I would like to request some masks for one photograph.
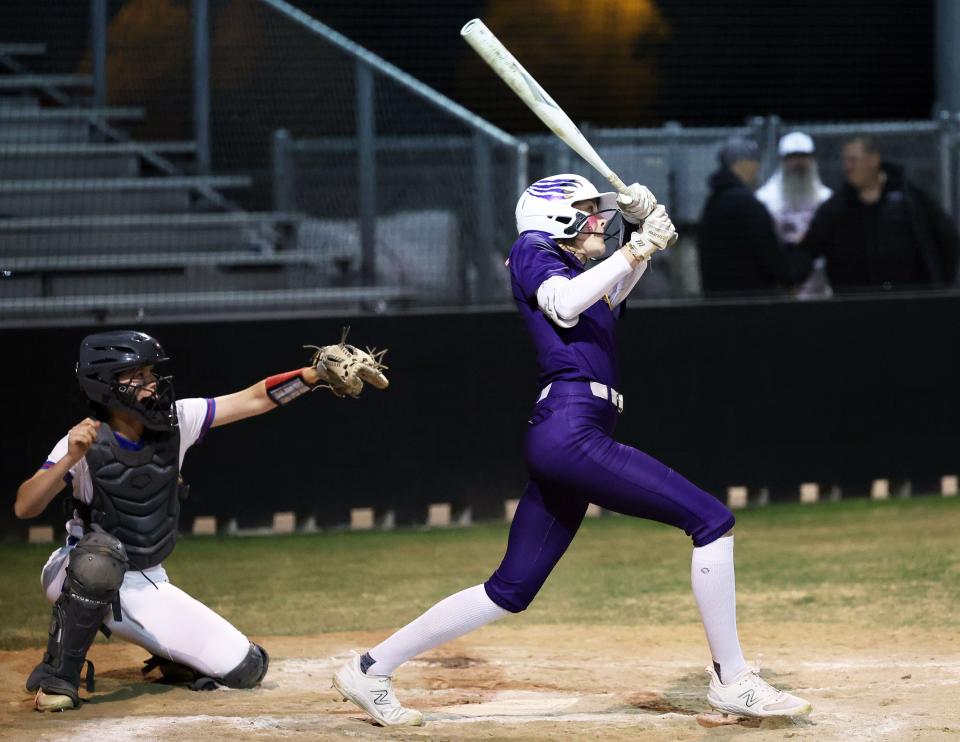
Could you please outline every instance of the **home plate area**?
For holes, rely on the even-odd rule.
[[[97,665],[97,689],[78,710],[54,714],[35,713],[21,683],[36,659],[36,649],[0,653],[0,684],[7,703],[0,706],[0,739],[76,740],[80,736],[102,741],[215,738],[238,740],[356,739],[511,740],[591,739],[648,741],[729,739],[746,734],[751,742],[786,739],[847,742],[862,740],[955,740],[960,734],[954,703],[960,684],[960,645],[951,632],[888,630],[881,641],[878,630],[832,626],[828,633],[815,626],[751,624],[742,628],[752,645],[765,649],[763,675],[778,686],[812,700],[814,713],[805,718],[739,721],[711,711],[706,702],[705,643],[699,625],[607,627],[556,625],[491,626],[408,663],[396,671],[395,687],[401,702],[426,714],[424,727],[381,728],[331,688],[332,673],[351,653],[376,645],[385,632],[331,633],[305,637],[252,637],[272,651],[271,669],[262,687],[253,690],[198,693],[140,677],[142,650],[116,641],[96,643],[92,656]]]

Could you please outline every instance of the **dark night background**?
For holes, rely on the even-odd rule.
[[[381,0],[296,0],[311,15],[509,131],[545,133],[543,127],[458,37],[463,22],[482,16],[577,122],[626,127],[678,120],[687,125],[741,123],[746,116],[776,114],[790,121],[929,118],[934,106],[933,1],[807,0],[803,3],[765,0],[426,0],[416,3],[386,3]],[[935,488],[921,477],[956,471],[957,432],[950,419],[960,390],[953,382],[960,346],[950,342],[960,300],[936,296],[931,299],[659,307],[629,324],[623,367],[638,370],[660,358],[642,377],[648,391],[638,414],[624,418],[623,434],[717,492],[733,483],[772,487],[774,494],[792,497],[802,480],[841,484],[847,493],[862,494],[880,472],[895,482],[912,479],[920,492]],[[452,501],[457,507],[480,501],[477,516],[494,517],[506,492],[517,492],[523,477],[518,436],[535,388],[515,384],[512,365],[490,364],[490,347],[509,358],[524,358],[522,327],[513,315],[485,313],[442,316],[355,318],[357,338],[402,349],[390,366],[396,391],[381,399],[365,398],[337,435],[356,441],[375,429],[395,443],[388,466],[370,472],[367,447],[352,447],[333,468],[312,435],[284,438],[285,418],[299,418],[293,429],[308,431],[315,414],[309,404],[265,420],[262,440],[232,427],[205,444],[207,462],[188,474],[200,498],[187,506],[230,516],[239,492],[277,492],[277,498],[255,499],[263,509],[289,508],[343,523],[352,492],[373,492],[405,522],[414,522],[429,502]],[[211,0],[214,41],[214,168],[257,173],[269,197],[268,136],[278,124],[310,133],[315,120],[349,131],[353,127],[351,65],[326,65],[314,37],[283,30],[260,0]],[[190,0],[110,0],[109,103],[145,106],[151,115],[137,132],[142,139],[191,136]],[[342,320],[247,323],[224,335],[222,324],[162,326],[156,330],[175,358],[181,396],[229,392],[292,363],[302,343],[337,336]],[[85,68],[89,0],[4,0],[0,5],[0,41],[47,42],[49,55],[30,64],[38,72],[67,72]],[[7,354],[42,369],[33,386],[75,396],[75,387],[62,385],[82,328],[7,331]],[[78,413],[52,396],[26,432],[11,434],[3,485],[9,493]],[[418,111],[421,101],[385,88],[380,114],[441,128],[442,117]],[[36,401],[15,383],[0,385],[9,421],[23,420]],[[237,446],[276,465],[225,482]],[[302,486],[305,477],[344,495],[340,501],[319,500]],[[242,525],[257,525],[270,515],[243,504]],[[454,338],[438,358],[433,338]],[[456,420],[458,436],[436,420]],[[636,376],[624,389],[641,386]]]
[[[710,0],[634,0],[574,3],[501,0],[423,0],[413,3],[393,3],[376,0],[297,0],[298,5],[329,25],[432,86],[511,131],[537,130],[537,125],[517,101],[509,100],[491,75],[464,78],[463,67],[472,53],[459,38],[459,27],[472,17],[490,18],[526,12],[510,21],[504,37],[527,66],[575,120],[614,126],[653,125],[676,119],[687,124],[735,124],[750,115],[777,113],[788,120],[827,120],[927,118],[934,104],[934,21],[932,0],[808,0],[804,2],[751,0],[721,3]],[[85,51],[79,39],[87,23],[87,2],[54,0],[5,0],[0,11],[0,39],[48,42],[52,50],[48,64],[63,72],[74,68]],[[614,35],[612,23],[595,17],[615,7],[635,9],[650,4],[660,15],[660,32],[637,40],[634,48],[625,51]],[[604,83],[630,81],[633,66],[622,62],[625,53],[652,75],[649,98],[639,107],[605,105],[602,109],[591,103],[591,95]],[[576,8],[593,21],[590,44],[573,50],[556,44],[559,23],[568,31]],[[149,0],[150,8],[189,12],[190,0]],[[530,49],[546,47],[556,62],[544,65]],[[132,0],[109,2],[111,16]],[[223,0],[212,0],[214,14],[225,7]]]
[[[657,4],[672,29],[669,39],[661,44],[656,57],[661,74],[658,97],[646,124],[678,119],[686,124],[735,123],[750,115],[777,113],[788,119],[928,118],[934,102],[934,28],[933,3],[926,0],[893,0],[879,4],[874,0],[737,0],[722,3],[711,0],[658,0]],[[460,102],[465,94],[453,88],[449,72],[465,49],[457,34],[464,21],[483,15],[488,2],[472,1],[401,3],[373,13],[371,2],[299,2],[302,8],[315,7],[319,18]],[[562,79],[540,81],[563,106],[573,108],[578,92],[564,89]],[[601,39],[594,53],[602,58],[606,51]],[[613,76],[629,75],[629,70],[610,70]]]

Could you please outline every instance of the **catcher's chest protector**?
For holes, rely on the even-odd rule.
[[[179,429],[151,442],[139,451],[125,450],[118,445],[112,430],[106,423],[101,423],[96,440],[86,454],[93,488],[90,519],[123,543],[129,557],[129,569],[140,570],[160,564],[172,551],[175,545],[180,506],[178,495],[179,451]]]

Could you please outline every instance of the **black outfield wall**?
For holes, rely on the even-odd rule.
[[[936,490],[941,475],[960,473],[960,342],[960,299],[957,295],[806,303],[700,304],[632,308],[620,326],[622,389],[627,401],[617,437],[656,456],[720,497],[732,483],[769,488],[773,498],[795,498],[799,482],[841,486],[845,496],[866,493],[873,478],[913,482],[915,491]],[[369,388],[360,400],[340,400],[322,391],[268,415],[215,430],[188,454],[183,473],[193,487],[181,526],[188,527],[195,514],[237,519],[241,528],[268,525],[275,511],[291,510],[324,526],[346,523],[352,506],[394,510],[398,523],[422,522],[429,502],[452,502],[455,510],[471,505],[475,518],[501,517],[503,499],[519,496],[525,481],[521,439],[537,391],[535,358],[518,317],[509,311],[473,314],[350,318],[352,341],[389,348],[391,388],[384,393]],[[39,467],[51,447],[85,412],[72,374],[78,343],[92,328],[2,330],[3,461],[0,482],[7,504],[0,509],[0,533],[23,535],[29,522],[16,521],[11,510],[17,485]],[[142,325],[173,355],[178,397],[214,396],[238,390],[265,376],[302,365],[306,357],[302,344],[335,342],[343,321],[327,319]],[[34,523],[63,523],[60,497]]]

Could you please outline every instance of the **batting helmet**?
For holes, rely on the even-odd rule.
[[[523,192],[516,206],[517,229],[519,234],[529,231],[543,232],[556,239],[571,239],[581,231],[589,215],[572,207],[573,203],[594,199],[598,199],[598,211],[617,210],[616,193],[601,193],[585,178],[576,174],[559,174],[536,181]]]

